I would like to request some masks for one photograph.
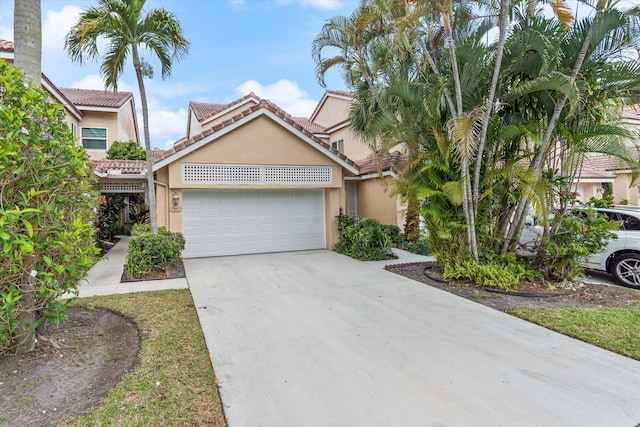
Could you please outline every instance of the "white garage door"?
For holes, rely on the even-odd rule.
[[[186,243],[183,257],[187,258],[316,249],[325,249],[324,193],[322,189],[312,190],[258,190],[238,191],[184,190],[183,195],[182,228]]]

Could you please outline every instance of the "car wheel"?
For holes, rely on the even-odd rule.
[[[640,288],[640,254],[632,253],[617,256],[613,261],[611,270],[614,277],[623,285],[638,288]]]

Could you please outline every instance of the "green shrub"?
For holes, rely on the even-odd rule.
[[[98,194],[92,190],[95,183],[95,176],[89,167],[82,147],[77,147],[65,120],[64,108],[60,105],[51,103],[46,92],[25,83],[19,70],[0,60],[0,191],[2,195],[0,207],[0,333],[0,353],[29,351],[35,343],[35,328],[47,318],[57,322],[64,320],[64,305],[56,300],[65,293],[77,293],[77,284],[96,259],[94,216],[93,208],[97,206]]]
[[[401,248],[413,253],[421,255],[431,255],[431,248],[430,244],[428,240],[424,238],[421,238],[414,242],[408,240],[399,246]]]
[[[146,160],[146,151],[135,141],[114,141],[109,148],[106,153],[106,158],[109,159],[132,160]]]
[[[383,228],[379,222],[374,219],[341,215],[337,217],[338,227],[340,234],[336,249],[337,252],[361,260],[376,260],[391,259],[395,257],[391,249],[392,239],[385,233]]]
[[[181,259],[181,253],[185,245],[185,240],[181,233],[171,232],[167,231],[165,227],[159,227],[157,235],[148,231],[148,224],[136,224],[132,229],[128,252],[126,260],[125,270],[127,275],[132,278],[141,278],[151,273],[159,271],[166,271],[168,268],[180,265]]]
[[[525,277],[535,277],[538,275],[532,271],[528,264],[523,261],[518,262],[513,254],[509,254],[497,256],[491,254],[484,257],[478,263],[471,259],[454,262],[450,262],[442,259],[440,263],[443,270],[443,278],[450,280],[461,280],[470,281],[479,286],[493,287],[505,290],[512,290],[516,289],[521,280]]]
[[[381,224],[382,231],[390,238],[392,243],[398,245],[403,245],[407,240],[404,234],[401,233],[401,229],[398,226],[394,225]]]

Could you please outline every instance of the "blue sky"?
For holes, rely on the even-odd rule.
[[[145,81],[150,111],[152,145],[165,148],[185,134],[188,101],[224,103],[234,100],[252,91],[262,97],[269,99],[294,116],[309,116],[325,90],[315,80],[315,64],[311,56],[311,42],[328,19],[336,15],[350,15],[357,5],[355,0],[147,0],[146,9],[163,8],[175,14],[182,25],[185,36],[191,43],[190,55],[179,63],[175,64],[170,79],[161,80],[158,67],[153,79]],[[43,42],[42,70],[59,87],[103,89],[98,63],[90,62],[83,65],[72,63],[64,51],[64,38],[82,10],[98,2],[81,0],[42,0]],[[1,0],[0,5],[0,38],[13,40],[13,1]],[[132,66],[128,64],[118,89],[137,93],[137,85]],[[328,88],[342,90],[346,88],[337,71],[330,71],[326,80]],[[141,107],[140,100],[136,99],[137,109]]]

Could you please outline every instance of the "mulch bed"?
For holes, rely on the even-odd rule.
[[[580,282],[543,282],[523,281],[515,292],[504,292],[494,289],[482,288],[470,282],[454,281],[447,281],[442,278],[442,273],[433,262],[424,262],[386,266],[387,270],[454,294],[502,311],[508,311],[514,308],[525,307],[618,307],[640,302],[640,292],[632,289],[614,285],[603,285]]]
[[[121,278],[121,283],[130,282],[134,282],[154,280],[159,280],[181,278],[186,278],[183,262],[181,260],[179,265],[174,267],[170,267],[166,269],[160,269],[153,272],[149,274],[139,278],[135,278],[129,277],[124,269]]]

